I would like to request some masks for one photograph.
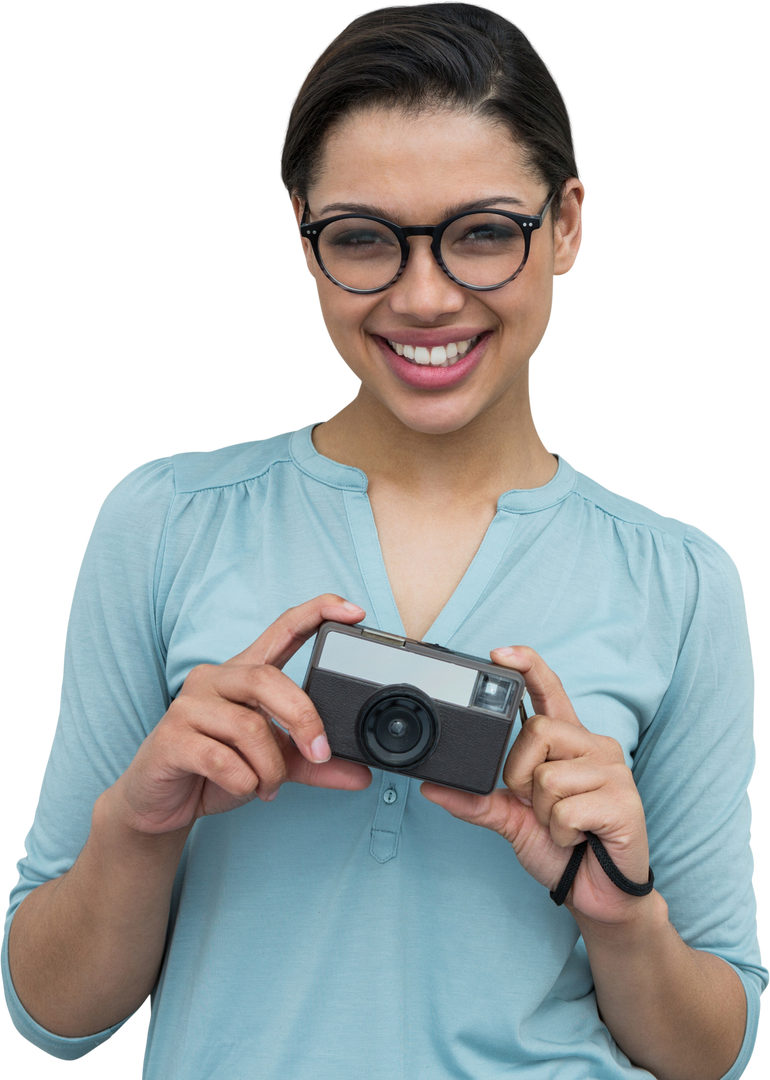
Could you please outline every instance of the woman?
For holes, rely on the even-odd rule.
[[[267,441],[153,462],[128,476],[106,502],[87,554],[73,610],[62,716],[8,935],[3,970],[15,1020],[27,1036],[59,1056],[76,1057],[106,1039],[155,987],[147,1076],[422,1075],[605,1077],[737,1077],[750,1054],[763,971],[755,947],[745,791],[750,766],[749,661],[740,588],[728,557],[703,534],[612,495],[546,452],[528,408],[527,367],[549,320],[552,278],[569,270],[579,249],[582,194],[561,97],[528,42],[502,18],[462,4],[379,11],[356,21],[325,51],[299,94],[286,136],[284,176],[330,335],[362,385],[358,397],[328,422]],[[374,626],[491,658],[524,674],[532,714],[512,746],[496,792],[485,798],[330,758],[320,720],[300,688],[314,631],[328,618]],[[562,906],[551,903],[573,853],[588,831],[597,835],[625,879],[642,886],[653,862],[656,888],[636,896],[617,888],[589,849]]]

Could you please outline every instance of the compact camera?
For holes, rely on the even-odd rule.
[[[303,686],[324,723],[332,755],[480,794],[488,794],[495,788],[503,763],[503,756],[516,715],[526,688],[521,674],[473,656],[367,627],[328,621],[320,626]]]

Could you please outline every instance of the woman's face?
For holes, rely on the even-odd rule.
[[[384,292],[367,295],[350,294],[327,279],[317,264],[308,240],[303,240],[309,269],[316,281],[326,326],[338,351],[362,383],[362,387],[410,429],[432,434],[457,431],[523,386],[522,375],[545,330],[550,313],[553,275],[570,269],[579,247],[582,186],[574,179],[565,188],[560,218],[554,225],[550,210],[541,228],[533,233],[528,261],[516,280],[492,292],[474,292],[455,283],[439,268],[431,253],[429,236],[411,237],[409,262],[399,280]],[[405,226],[439,223],[466,205],[480,205],[527,214],[538,214],[549,194],[545,184],[526,169],[522,153],[504,128],[464,111],[444,110],[408,116],[396,109],[381,108],[351,113],[327,139],[317,181],[308,193],[312,221],[347,212],[367,212]],[[448,346],[451,368],[419,365],[398,354],[389,343],[426,349]],[[304,208],[294,199],[298,219]],[[461,347],[457,357],[450,342]],[[463,354],[463,342],[472,344]]]

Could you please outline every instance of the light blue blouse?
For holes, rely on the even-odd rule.
[[[164,965],[154,997],[145,1068],[147,1080],[312,1080],[522,1077],[528,1080],[628,1080],[650,1074],[631,1065],[599,1018],[587,958],[574,921],[522,868],[503,837],[458,820],[420,796],[418,781],[376,770],[369,789],[346,793],[286,783],[276,799],[196,822],[177,875]],[[747,992],[748,1022],[744,1045],[729,1080],[743,1072],[755,1038],[760,993],[767,981],[757,948],[746,788],[753,767],[750,652],[739,578],[727,554],[704,534],[606,491],[561,460],[555,477],[542,488],[505,492],[476,557],[424,640],[483,657],[496,645],[530,644],[559,675],[584,725],[621,742],[645,805],[656,886],[669,904],[671,921],[689,945],[716,953],[735,967]],[[121,482],[105,501],[84,559],[70,621],[60,721],[6,926],[3,972],[9,1008],[22,1034],[61,1058],[77,1058],[117,1029],[82,1038],[61,1038],[36,1025],[15,995],[7,964],[7,927],[18,904],[38,884],[66,872],[87,838],[93,801],[123,772],[195,664],[223,661],[245,648],[285,609],[329,590],[363,606],[367,625],[404,633],[383,564],[364,473],[317,454],[309,426],[293,433],[208,453],[184,454],[144,465]],[[309,641],[284,669],[301,685],[312,647]],[[425,574],[442,553],[425,551]]]

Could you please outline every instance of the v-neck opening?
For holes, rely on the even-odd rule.
[[[362,470],[336,461],[319,453],[312,440],[314,423],[293,433],[290,440],[290,453],[295,465],[304,473],[343,492],[348,526],[365,588],[371,602],[366,621],[380,629],[405,635],[403,623],[386,569],[381,545],[368,492],[368,478]],[[556,474],[545,486],[532,489],[511,489],[498,498],[496,512],[463,576],[423,637],[426,642],[447,645],[473,611],[487,584],[497,568],[514,533],[519,516],[552,506],[566,497],[575,486],[576,474],[563,458],[559,458]]]

